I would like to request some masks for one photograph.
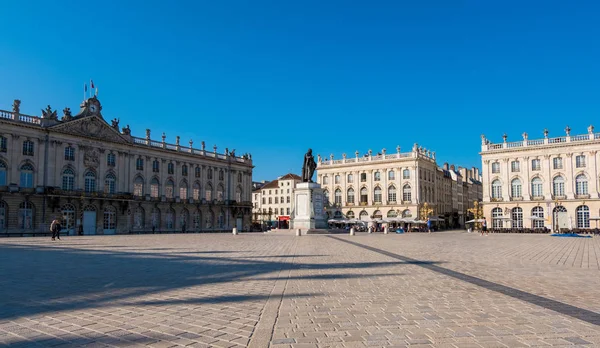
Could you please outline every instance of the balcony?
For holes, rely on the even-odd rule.
[[[543,201],[545,197],[543,195],[541,196],[530,196],[530,200],[535,201]]]
[[[575,195],[575,198],[578,199],[589,199],[591,197],[590,194],[581,194],[579,195]]]
[[[523,201],[523,197],[521,196],[517,196],[519,197],[510,197],[510,201]]]
[[[565,195],[552,195],[552,199],[555,200],[564,200],[568,197]]]
[[[502,197],[493,198],[495,197],[493,197],[489,200],[492,202],[502,202],[504,201]]]
[[[412,200],[404,200],[403,199],[402,204],[412,204]]]

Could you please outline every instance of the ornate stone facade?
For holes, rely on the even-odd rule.
[[[590,126],[587,134],[571,136],[571,128],[566,127],[564,136],[550,138],[548,130],[544,130],[542,139],[530,139],[527,133],[523,133],[523,140],[508,142],[505,134],[502,142],[493,143],[482,135],[481,155],[482,161],[484,213],[492,228],[514,228],[518,229],[547,228],[553,231],[560,229],[588,229],[596,227],[597,220],[600,210],[600,198],[598,169],[600,144],[600,133],[594,133],[594,127]]]
[[[0,111],[0,234],[33,234],[47,231],[53,218],[63,218],[65,233],[76,234],[82,226],[83,234],[115,234],[154,231],[230,231],[234,226],[241,230],[248,230],[251,220],[252,161],[250,155],[236,156],[232,152],[218,153],[216,146],[210,151],[193,148],[191,139],[188,146],[179,145],[179,136],[175,144],[167,143],[163,132],[162,141],[150,139],[150,129],[144,138],[133,137],[129,125],[119,130],[118,120],[113,120],[111,126],[102,118],[100,101],[95,97],[83,101],[79,114],[72,116],[69,108],[64,109],[64,115],[60,121],[50,106],[43,111],[41,117],[20,114],[20,101],[16,100],[11,111]]]

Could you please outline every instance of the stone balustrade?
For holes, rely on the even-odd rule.
[[[559,144],[581,142],[583,143],[588,142],[600,141],[600,133],[594,133],[591,125],[587,134],[573,135],[572,137],[568,132],[566,136],[555,137],[549,138],[546,131],[545,137],[541,139],[528,140],[527,134],[524,134],[524,139],[520,141],[508,142],[506,141],[507,135],[503,136],[504,140],[502,143],[493,143],[488,140],[482,134],[482,152],[529,147],[540,147]]]

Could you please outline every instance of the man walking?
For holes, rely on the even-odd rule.
[[[55,239],[56,237],[59,241],[60,239],[60,235],[61,225],[59,220],[58,219],[54,219],[51,224],[50,229],[52,233],[52,241],[56,240]]]

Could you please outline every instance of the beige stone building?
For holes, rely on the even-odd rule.
[[[132,233],[146,231],[226,231],[236,227],[241,230],[249,226],[251,218],[252,162],[250,155],[238,156],[227,150],[218,153],[216,146],[209,150],[202,144],[200,149],[194,148],[192,140],[182,145],[178,136],[175,144],[167,143],[165,133],[160,140],[151,139],[151,131],[147,128],[145,138],[132,136],[129,126],[119,128],[119,121],[115,119],[109,124],[103,119],[101,103],[95,96],[83,102],[77,115],[72,115],[68,107],[61,118],[49,106],[40,117],[20,114],[20,101],[16,100],[11,111],[0,111],[0,234],[24,234],[47,232],[52,218],[62,218],[64,232],[74,234],[82,229],[84,234],[101,234]]]
[[[594,133],[594,129],[591,125],[586,134],[572,135],[569,126],[565,130],[565,135],[557,137],[549,137],[549,132],[545,129],[543,138],[531,140],[525,132],[522,140],[508,142],[505,134],[502,142],[494,143],[482,136],[481,154],[484,192],[483,197],[485,215],[493,228],[548,228],[554,231],[558,229],[587,229],[596,227],[600,210],[598,176],[600,133]]]
[[[284,222],[281,226],[289,226],[289,222],[293,209],[293,195],[296,184],[302,182],[301,176],[289,173],[271,181],[256,189],[252,192],[253,214],[253,222],[263,225],[276,225],[277,222]]]
[[[446,164],[442,167],[437,166],[435,153],[422,148],[415,144],[410,152],[403,153],[398,146],[395,153],[388,153],[385,149],[374,155],[370,149],[367,154],[360,156],[358,150],[353,158],[343,154],[341,159],[334,159],[332,154],[328,160],[318,156],[317,171],[317,182],[321,184],[328,202],[327,213],[330,218],[346,217],[369,221],[375,219],[399,217],[421,219],[420,212],[425,203],[433,210],[430,216],[447,227],[457,227],[464,226],[468,208],[472,207],[474,200],[481,200],[481,185],[479,172],[477,168],[468,169]]]

